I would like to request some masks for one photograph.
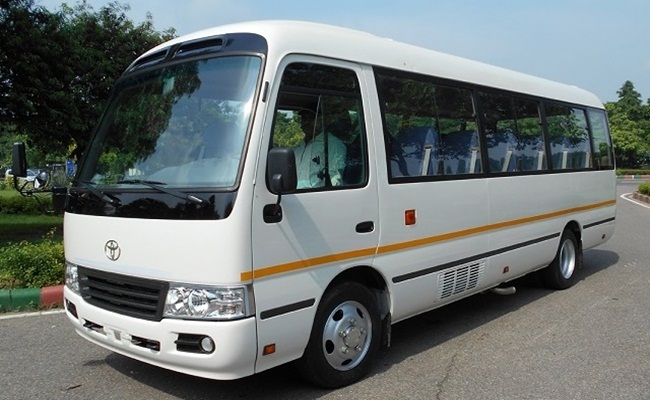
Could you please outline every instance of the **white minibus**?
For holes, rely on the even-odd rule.
[[[583,251],[608,241],[614,232],[616,195],[613,152],[604,105],[589,91],[343,28],[293,21],[267,21],[227,25],[176,38],[145,53],[132,63],[117,82],[66,196],[64,225],[66,265],[65,310],[76,331],[87,340],[134,359],[187,374],[222,380],[241,378],[295,360],[302,375],[314,384],[331,388],[353,383],[368,373],[381,346],[389,346],[392,324],[463,298],[509,284],[514,279],[535,271],[550,288],[565,289],[577,282]]]

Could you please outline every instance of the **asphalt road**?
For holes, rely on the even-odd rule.
[[[236,381],[214,381],[188,376],[147,365],[102,349],[76,336],[63,313],[0,318],[0,399],[7,399],[331,399],[605,399],[649,399],[650,392],[650,209],[618,198],[617,233],[607,244],[585,253],[585,267],[579,272],[580,282],[571,289],[558,292],[542,289],[532,278],[519,283],[513,296],[479,295],[398,324],[394,327],[392,347],[382,353],[372,373],[363,381],[339,390],[327,391],[311,387],[299,379],[291,367],[283,367]],[[619,194],[633,191],[637,185],[620,183]]]

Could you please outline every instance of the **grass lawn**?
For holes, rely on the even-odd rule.
[[[63,230],[63,217],[60,215],[35,215],[13,214],[4,214],[0,213],[0,246],[3,246],[9,242],[18,242],[23,240],[34,241],[38,241],[48,232],[53,228],[56,228],[56,237],[62,240]],[[4,197],[21,196],[14,190],[10,189],[0,190],[0,197]],[[37,201],[30,198],[29,201]]]
[[[48,232],[53,228],[56,228],[56,237],[62,239],[63,229],[63,216],[41,215],[16,215],[0,214],[0,247],[9,242],[18,242],[23,240],[34,241],[38,241]]]

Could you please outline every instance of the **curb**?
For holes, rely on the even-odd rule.
[[[28,308],[37,306],[39,308],[51,308],[63,304],[63,292],[64,284],[50,287],[40,288],[0,290],[0,310],[5,311],[9,311],[21,308]]]
[[[617,175],[617,180],[633,181],[640,180],[650,180],[650,175]]]
[[[636,192],[632,194],[632,198],[634,198],[634,199],[645,203],[650,204],[650,196],[645,195],[638,192]]]

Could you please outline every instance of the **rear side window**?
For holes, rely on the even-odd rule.
[[[584,109],[569,106],[550,103],[545,105],[546,119],[550,143],[552,166],[552,170],[572,170],[590,168],[592,165],[591,152],[591,148],[588,131],[586,113]]]
[[[588,112],[592,133],[594,152],[594,166],[599,169],[612,169],[614,166],[614,160],[606,116],[605,111],[601,110],[590,109]]]
[[[541,171],[547,169],[545,149],[538,102],[503,94],[481,93],[480,98],[484,119],[486,143],[488,155],[489,173],[526,171]]]
[[[436,84],[416,75],[407,76],[387,70],[377,69],[376,74],[377,85],[382,112],[389,175],[392,182],[419,180],[426,177],[468,175],[481,173],[481,157],[479,139],[471,90]]]

